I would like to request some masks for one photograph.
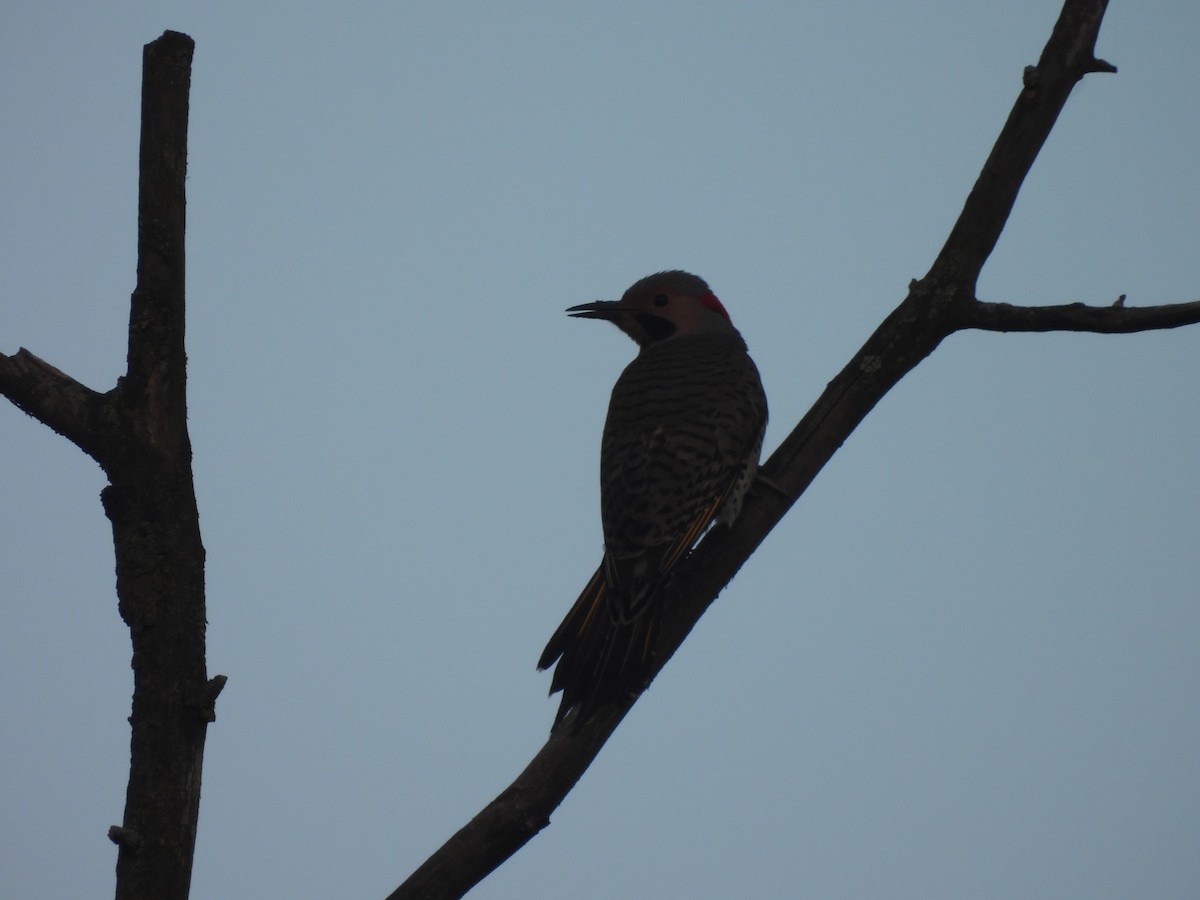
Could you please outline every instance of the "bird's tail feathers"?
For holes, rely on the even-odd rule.
[[[601,705],[640,693],[644,688],[649,675],[661,617],[661,603],[651,603],[643,614],[627,622],[616,622],[608,609],[607,586],[602,567],[596,572],[548,643],[538,665],[538,669],[547,669],[557,661],[549,693],[562,690],[562,699],[553,725],[556,730],[572,708],[578,708],[573,721],[577,728]]]

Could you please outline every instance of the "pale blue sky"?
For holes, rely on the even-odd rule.
[[[123,368],[128,296],[134,284],[140,47],[169,27],[195,37],[188,191],[190,422],[208,571],[210,672],[230,676],[209,734],[193,896],[199,900],[383,896],[512,778],[542,742],[555,710],[536,656],[599,559],[597,444],[610,385],[635,348],[613,328],[566,318],[565,306],[610,296],[658,268],[690,268],[709,280],[747,339],[771,398],[771,450],[936,254],[1059,10],[1054,1],[861,3],[448,4],[36,3],[0,14],[0,351],[26,347],[96,389],[107,390]],[[1200,890],[1200,475],[1200,327],[1135,336],[957,334],[885,398],[716,604],[540,836],[471,895],[475,897],[1194,898]],[[101,471],[74,446],[0,403],[0,809],[0,895],[17,898],[103,896],[110,891],[128,755],[129,638],[117,614]],[[1199,6],[1114,2],[1097,48],[1121,73],[1091,76],[1077,90],[1034,169],[979,288],[985,300],[1157,304],[1200,295]]]

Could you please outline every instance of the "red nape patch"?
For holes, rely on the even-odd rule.
[[[730,319],[729,315],[717,297],[713,293],[709,292],[699,298],[702,304],[706,307],[722,314],[726,319]]]

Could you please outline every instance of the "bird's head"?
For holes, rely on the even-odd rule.
[[[571,307],[566,311],[574,317],[604,319],[616,325],[642,348],[677,336],[703,332],[734,330],[727,312],[704,280],[685,271],[673,270],[650,275],[633,284],[618,301],[598,301]]]

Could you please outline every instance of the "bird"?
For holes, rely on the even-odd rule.
[[[600,477],[603,561],[550,639],[537,665],[540,671],[555,665],[549,693],[563,692],[552,730],[557,730],[574,709],[573,728],[577,730],[603,705],[640,694],[650,678],[659,628],[673,573],[711,524],[734,522],[757,469],[768,412],[760,376],[743,340],[720,301],[702,278],[682,270],[661,271],[638,280],[616,301],[597,301],[568,308],[569,316],[610,321],[638,344],[638,354],[620,375],[613,388],[601,443]]]

